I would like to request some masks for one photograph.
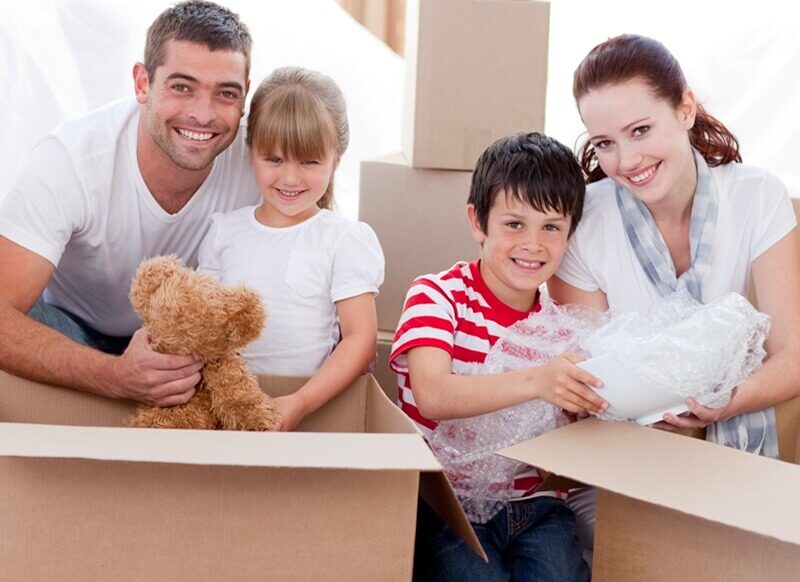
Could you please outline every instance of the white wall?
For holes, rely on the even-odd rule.
[[[592,46],[623,31],[645,34],[663,41],[682,63],[689,82],[710,110],[739,136],[745,161],[772,169],[800,193],[800,169],[793,155],[800,150],[800,116],[795,109],[800,102],[800,31],[791,12],[792,3],[770,0],[748,3],[676,0],[654,3],[641,0],[552,0],[546,131],[572,147],[582,130],[571,94],[572,71]],[[169,2],[165,0],[110,1],[94,0],[6,0],[0,27],[0,123],[0,200],[5,194],[21,160],[36,138],[61,122],[121,96],[132,94],[131,72],[134,61],[141,60],[146,27]],[[351,146],[337,174],[337,197],[341,210],[351,217],[357,214],[358,162],[363,159],[399,150],[404,62],[358,24],[332,0],[224,0],[251,28],[255,41],[252,77],[255,84],[275,66],[294,64],[316,68],[333,76],[340,84],[348,101],[352,131]]]
[[[571,147],[583,130],[571,95],[572,75],[578,63],[592,47],[610,37],[624,33],[635,33],[653,37],[665,44],[681,63],[688,82],[711,113],[730,128],[739,139],[745,163],[762,166],[776,172],[800,194],[800,168],[796,156],[800,149],[800,115],[797,111],[800,101],[800,30],[793,3],[776,0],[760,0],[756,2],[720,2],[708,0],[673,0],[662,2],[623,0],[553,0],[551,8],[551,27],[546,130]]]

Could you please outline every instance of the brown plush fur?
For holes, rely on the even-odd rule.
[[[162,353],[198,355],[204,362],[201,385],[187,404],[166,408],[141,406],[127,422],[127,426],[142,427],[247,430],[269,430],[278,427],[280,418],[272,400],[260,390],[256,379],[249,371],[244,361],[236,352],[260,335],[266,316],[258,294],[243,287],[225,287],[213,278],[182,266],[176,257],[151,258],[141,264],[134,278],[130,293],[132,305],[141,318],[148,333],[153,349]]]

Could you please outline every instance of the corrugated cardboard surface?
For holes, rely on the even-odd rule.
[[[794,462],[799,465],[800,465],[800,432],[799,430],[795,451],[795,457]]]
[[[800,572],[800,549],[797,545],[781,542],[741,530],[601,490],[599,496],[592,579],[596,582],[670,582],[691,580],[736,582],[775,581],[796,581]]]
[[[497,138],[519,131],[544,131],[549,22],[549,3],[530,0],[410,0],[407,4],[406,33],[406,79],[403,130],[403,149],[414,167],[460,170],[471,170],[482,151]]]
[[[442,474],[439,466],[408,419],[384,396],[372,377],[364,377],[302,424],[302,430],[329,430],[350,434],[274,433],[246,433],[110,428],[120,424],[133,405],[29,382],[0,372],[0,421],[0,443],[0,580],[307,580],[330,579],[365,580],[409,580],[411,573],[417,496],[421,469],[428,480]],[[304,379],[261,378],[262,387],[273,394],[288,393],[300,386]],[[479,550],[476,539],[463,514],[451,516],[457,529]],[[437,494],[453,497],[447,486]],[[27,422],[72,425],[21,424]]]
[[[598,505],[594,563],[598,580],[658,580],[709,579],[700,572],[713,572],[711,579],[739,580],[794,579],[798,570],[781,572],[769,562],[777,557],[800,561],[800,467],[708,443],[629,423],[607,423],[591,418],[505,450],[502,454],[596,486],[606,491]],[[711,538],[710,542],[699,542],[705,537]],[[767,571],[772,577],[760,578]]]
[[[237,431],[137,430],[121,430],[109,427],[89,427],[12,423],[0,423],[0,456],[60,458],[77,458],[114,461],[238,466],[370,470],[439,470],[439,464],[427,454],[427,447],[411,430],[404,430],[405,434],[381,434],[384,422],[393,416],[391,411],[379,411],[373,414],[388,416],[371,423],[373,431],[366,440],[363,433],[328,433],[322,440],[317,433],[264,433]]]
[[[793,462],[800,464],[800,446],[795,435],[800,436],[800,395],[788,401],[782,403],[776,406],[776,419],[778,435],[779,454],[781,460],[792,463]]]
[[[384,283],[376,300],[378,312],[378,329],[395,330],[402,309],[406,293],[412,281],[419,275],[438,272],[448,269],[458,260],[474,260],[478,254],[478,246],[472,238],[466,216],[466,208],[472,174],[468,172],[422,170],[411,168],[402,153],[361,162],[359,219],[369,224],[375,230],[384,251],[387,267]]]
[[[397,471],[297,470],[144,463],[106,462],[75,459],[5,458],[0,458],[0,523],[3,579],[16,581],[157,580],[181,581],[218,580],[323,580],[328,579],[409,580],[414,529],[418,473]]]
[[[797,444],[796,437],[800,431],[800,396],[776,406],[776,411],[780,457],[783,461],[792,462],[797,455],[800,463],[800,445]],[[748,281],[747,299],[758,309],[758,300],[752,280]],[[792,196],[792,202],[795,214],[800,223],[800,198]]]
[[[392,402],[396,402],[398,396],[397,381],[395,373],[389,367],[389,358],[393,341],[394,331],[389,331],[379,330],[378,334],[376,370],[373,373],[377,381],[387,396]]]

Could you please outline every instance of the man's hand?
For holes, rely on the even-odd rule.
[[[576,365],[584,359],[574,353],[567,353],[537,368],[537,375],[536,382],[539,386],[539,396],[570,413],[577,414],[585,411],[600,412],[607,408],[607,403],[591,389],[587,385],[599,388],[603,385],[600,380]]]
[[[120,357],[116,358],[113,371],[114,384],[108,388],[113,397],[131,399],[145,404],[164,407],[186,403],[194,394],[201,377],[202,362],[194,356],[161,354],[153,350],[145,329],[141,328],[135,332],[128,347]]]

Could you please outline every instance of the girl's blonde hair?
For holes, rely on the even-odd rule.
[[[323,159],[333,148],[337,163],[346,150],[349,140],[349,128],[344,97],[340,89],[330,77],[319,72],[299,67],[282,67],[274,71],[262,81],[253,96],[247,124],[247,145],[255,152],[268,155],[279,150],[284,157],[299,160]],[[317,204],[322,208],[330,209],[333,201],[333,175],[327,189]]]

